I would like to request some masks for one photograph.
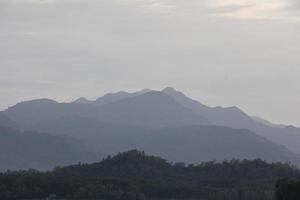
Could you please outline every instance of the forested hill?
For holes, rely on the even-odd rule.
[[[160,157],[148,156],[139,151],[134,150],[128,152],[119,154],[113,157],[109,156],[105,159],[98,163],[90,164],[81,164],[58,168],[49,173],[42,173],[34,171],[13,172],[5,173],[0,175],[0,196],[4,199],[43,199],[50,195],[58,198],[71,199],[98,199],[121,200],[160,199],[195,199],[218,200],[275,200],[275,185],[276,181],[282,178],[288,178],[296,180],[300,180],[300,171],[297,169],[287,164],[277,163],[269,164],[261,160],[237,160],[225,161],[221,163],[209,162],[196,165],[189,165],[187,166],[183,163],[170,163]]]
[[[160,179],[173,181],[184,177],[190,180],[212,180],[216,179],[220,180],[225,179],[246,179],[250,181],[252,180],[256,181],[257,179],[264,180],[273,180],[284,177],[300,177],[300,170],[288,164],[278,163],[270,164],[260,159],[252,160],[240,160],[236,159],[222,162],[206,162],[196,165],[187,165],[184,163],[171,163],[164,159],[159,157],[146,155],[143,151],[132,150],[127,152],[119,154],[113,157],[109,156],[105,159],[98,163],[90,164],[73,165],[68,167],[56,168],[53,173],[68,174],[76,176],[85,175],[83,176],[118,177],[128,178],[130,179],[133,177],[139,179]]]

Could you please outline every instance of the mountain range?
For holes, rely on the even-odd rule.
[[[101,156],[134,149],[140,149],[154,155],[161,156],[175,162],[199,163],[205,161],[230,159],[234,158],[249,159],[261,158],[270,162],[277,161],[289,162],[300,165],[300,130],[292,126],[277,125],[258,117],[251,117],[237,107],[210,107],[188,97],[182,93],[172,88],[167,88],[161,91],[155,91],[147,89],[133,93],[124,92],[110,93],[93,101],[82,97],[70,103],[59,103],[53,100],[45,99],[40,99],[18,103],[0,113],[0,126],[16,130],[20,130],[17,135],[31,141],[35,137],[27,133],[33,131],[40,137],[44,136],[58,138],[62,137],[69,141],[76,140],[77,144],[72,143],[74,148],[82,151],[75,153],[79,156],[71,161],[76,162],[85,162]],[[68,158],[68,150],[59,153]],[[0,155],[10,150],[0,148]],[[47,167],[54,167],[57,162],[52,162]],[[15,142],[7,139],[6,144],[12,144]],[[22,166],[29,168],[24,163],[17,166]],[[42,148],[37,146],[36,151]],[[86,152],[91,152],[88,157]],[[0,163],[6,163],[3,159]],[[65,144],[57,144],[67,146]]]

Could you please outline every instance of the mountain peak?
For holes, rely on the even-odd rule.
[[[74,103],[76,103],[87,104],[91,102],[87,99],[83,97],[82,97],[78,99],[73,102]]]
[[[39,106],[43,105],[54,104],[59,103],[51,99],[41,98],[43,99],[37,99],[33,100],[25,101],[18,103],[14,106],[13,107],[19,106],[30,105],[41,105]]]
[[[116,95],[120,96],[123,95],[127,95],[130,93],[123,91],[117,91],[119,92],[112,93],[108,93],[103,96],[118,96]],[[101,97],[100,96],[100,98],[101,98]]]
[[[164,89],[161,91],[161,92],[169,95],[173,97],[177,96],[178,97],[185,97],[185,95],[181,92],[172,87],[168,87]]]
[[[136,92],[135,94],[139,95],[147,93],[153,91],[151,89],[145,88],[141,90]]]
[[[171,87],[167,87],[163,89],[162,92],[178,92],[175,88]]]

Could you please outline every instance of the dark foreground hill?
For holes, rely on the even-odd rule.
[[[279,180],[276,185],[276,194],[277,200],[299,200],[300,198],[300,181],[298,180],[299,181],[284,179],[280,180]]]
[[[160,157],[148,156],[141,152],[134,150],[111,157],[109,156],[101,162],[92,164],[80,164],[67,167],[57,168],[53,172],[42,173],[35,171],[11,172],[0,175],[0,195],[2,199],[12,200],[17,199],[44,199],[49,196],[65,199],[97,199],[118,200],[171,199],[228,200],[275,200],[275,184],[278,179],[285,178],[289,178],[300,180],[300,171],[287,164],[275,163],[269,164],[261,160],[233,160],[220,163],[211,162],[187,166],[183,163],[169,163]]]

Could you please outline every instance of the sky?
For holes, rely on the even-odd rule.
[[[94,99],[108,92],[114,92],[122,90],[133,91],[145,88],[158,89],[171,86],[207,105],[214,106],[238,106],[249,114],[259,116],[275,122],[300,126],[300,1],[296,0],[0,0],[0,109],[4,109],[21,101],[39,98],[50,98],[62,102],[71,101],[79,97]]]

